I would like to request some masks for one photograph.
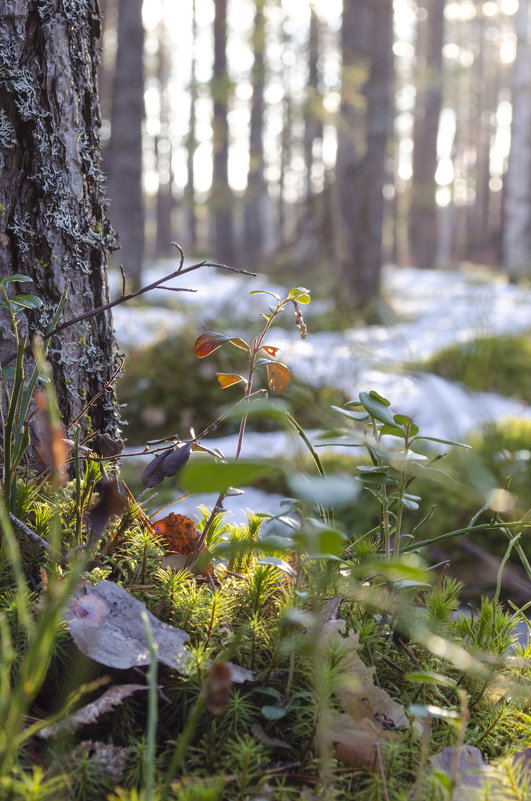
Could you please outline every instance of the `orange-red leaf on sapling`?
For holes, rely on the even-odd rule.
[[[259,349],[262,350],[272,357],[276,356],[280,349],[278,347],[270,346],[263,346]]]
[[[247,380],[242,376],[238,374],[222,373],[218,372],[216,374],[220,385],[222,389],[227,388],[241,382],[247,385]]]
[[[203,332],[196,340],[194,347],[194,352],[197,358],[204,358],[219,348],[225,342],[230,338],[225,335],[214,332]]]
[[[233,337],[216,332],[203,332],[196,340],[194,347],[194,352],[197,358],[203,358],[211,354],[225,343],[229,342],[238,348],[250,352],[249,344],[239,337]]]
[[[290,372],[287,366],[281,363],[275,362],[275,363],[267,363],[268,381],[269,388],[276,393],[280,393],[286,389],[290,382]]]

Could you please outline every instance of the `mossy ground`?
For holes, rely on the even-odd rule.
[[[324,651],[319,646],[322,612],[328,599],[338,597],[338,614],[349,631],[359,632],[364,663],[376,666],[376,683],[402,704],[434,705],[461,716],[456,687],[466,692],[470,714],[464,741],[479,747],[486,758],[495,759],[531,744],[531,721],[516,691],[500,698],[499,683],[515,677],[515,668],[503,659],[514,646],[512,632],[516,620],[486,599],[476,617],[452,616],[460,599],[460,585],[438,572],[431,587],[397,592],[388,610],[357,600],[359,566],[374,555],[375,543],[353,535],[342,550],[341,561],[304,559],[287,549],[266,553],[291,564],[299,572],[296,585],[288,570],[263,562],[261,521],[252,517],[247,526],[231,527],[218,520],[206,542],[215,555],[213,580],[160,568],[161,546],[134,505],[110,526],[95,551],[89,579],[107,578],[129,588],[159,619],[186,630],[197,665],[197,674],[187,679],[160,665],[156,763],[157,787],[163,782],[178,741],[191,719],[195,720],[182,764],[168,796],[183,801],[202,799],[214,801],[266,797],[273,799],[322,798],[405,801],[417,775],[422,744],[416,729],[411,726],[382,748],[384,783],[377,764],[348,767],[332,751],[319,755],[318,742],[323,710],[339,708],[337,692],[345,683],[344,652],[336,646]],[[106,798],[134,801],[142,796],[148,717],[145,697],[133,697],[77,733],[43,741],[33,737],[20,752],[16,767],[3,786],[10,800],[54,799],[97,801]],[[39,720],[62,709],[68,692],[105,674],[117,683],[142,681],[142,671],[119,671],[100,666],[79,654],[63,624],[56,631],[45,680],[28,713],[30,720]],[[76,544],[74,482],[53,497],[46,493],[21,500],[20,515],[45,539],[50,537],[53,515],[59,513],[65,553]],[[211,713],[204,703],[208,659],[229,659],[255,673],[256,682],[235,687],[218,714]],[[436,656],[411,634],[416,620],[472,654],[492,653],[487,679],[473,676],[442,655]],[[13,573],[4,555],[0,572],[0,599],[20,659],[28,644],[17,618]],[[75,748],[87,740],[130,749],[120,781],[110,777],[89,747],[81,758]],[[24,575],[35,590],[33,607],[42,588],[42,570],[51,566],[21,539]],[[453,719],[433,718],[429,746],[431,753],[456,742],[459,728]],[[447,676],[453,687],[415,681],[408,676],[418,670]],[[519,685],[531,678],[529,666],[518,672]],[[400,598],[404,613],[390,612]],[[93,699],[91,694],[80,698],[78,705]],[[529,664],[530,650],[521,652]]]
[[[419,367],[424,370],[435,373],[449,380],[460,382],[471,389],[478,391],[495,392],[505,396],[515,397],[527,403],[531,403],[531,374],[529,370],[531,359],[531,331],[520,334],[473,338],[470,342],[454,344],[437,352]]]

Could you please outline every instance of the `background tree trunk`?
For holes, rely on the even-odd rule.
[[[30,275],[34,283],[21,285],[21,292],[33,291],[43,302],[42,309],[32,315],[20,314],[22,332],[44,331],[64,290],[69,295],[62,319],[67,320],[107,302],[106,259],[111,233],[106,215],[103,177],[100,171],[98,131],[100,122],[96,83],[96,48],[100,30],[98,0],[91,0],[79,5],[52,0],[43,6],[23,0],[10,0],[0,13],[0,235],[0,275],[19,273]],[[60,408],[65,424],[73,420],[92,397],[101,390],[114,371],[115,347],[109,311],[70,327],[52,339],[49,354]],[[83,435],[90,429],[114,433],[118,422],[113,392],[105,393],[80,421]],[[3,360],[13,349],[13,338],[3,312],[0,321],[0,356]]]
[[[210,201],[214,231],[215,253],[216,260],[228,264],[235,264],[235,250],[233,224],[233,199],[228,180],[228,161],[229,143],[228,110],[230,86],[227,64],[227,0],[215,0],[214,41],[214,71],[212,83],[213,109],[213,181]]]
[[[265,37],[264,0],[256,0],[253,36],[254,61],[252,71],[252,95],[250,125],[248,185],[246,192],[244,214],[244,250],[246,261],[250,266],[263,255],[268,197],[264,171],[264,148],[263,143],[265,66],[264,61]]]
[[[188,133],[186,141],[187,163],[187,182],[184,192],[185,220],[185,241],[189,254],[195,253],[197,246],[197,226],[196,211],[194,158],[197,145],[196,126],[196,104],[198,92],[197,88],[196,67],[197,31],[196,0],[192,0],[192,56],[190,68],[190,87],[189,92],[190,96],[189,119]]]
[[[342,83],[341,114],[338,126],[338,146],[336,172],[337,222],[337,256],[340,268],[342,301],[344,305],[363,306],[379,296],[382,252],[383,201],[386,149],[391,123],[392,71],[392,0],[374,0],[369,4],[361,0],[345,0],[343,14],[342,37]]]
[[[158,176],[158,186],[156,208],[156,232],[155,253],[156,257],[169,257],[172,252],[171,242],[179,237],[173,232],[172,223],[173,210],[176,205],[173,189],[173,168],[172,161],[173,153],[171,131],[170,80],[171,76],[171,49],[166,24],[162,21],[160,25],[158,59],[158,72],[160,107],[160,133],[156,140],[156,152]]]
[[[111,133],[108,164],[109,170],[109,190],[113,226],[119,237],[120,247],[118,257],[134,289],[140,287],[144,246],[144,204],[142,184],[142,125],[144,117],[143,45],[144,37],[142,18],[142,0],[120,0],[118,23],[118,45],[113,86]]]
[[[409,240],[411,257],[414,265],[423,268],[434,268],[436,259],[438,239],[438,218],[436,200],[437,139],[442,102],[442,52],[444,25],[444,12],[445,0],[426,0],[423,4],[428,12],[425,20],[419,20],[417,38],[417,97],[415,107],[413,166],[413,171],[409,217]]]
[[[323,118],[322,99],[319,89],[319,72],[318,67],[320,50],[319,19],[312,5],[310,12],[310,22],[308,44],[308,75],[307,94],[304,115],[304,154],[306,170],[305,187],[305,195],[306,201],[310,200],[313,194],[312,179],[312,169],[316,159],[314,148],[316,142],[320,141],[322,147],[323,127]]]
[[[531,31],[530,16],[531,8],[529,0],[520,0],[517,21],[517,51],[514,65],[512,107],[511,144],[508,168],[505,181],[504,259],[506,272],[514,278],[531,273]]]

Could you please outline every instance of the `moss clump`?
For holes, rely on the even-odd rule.
[[[513,396],[527,402],[531,402],[531,374],[529,367],[531,360],[531,331],[523,334],[486,337],[481,337],[466,343],[452,345],[437,352],[426,362],[422,364],[422,369],[430,371],[450,380],[460,382],[474,390],[494,392],[507,396]]]

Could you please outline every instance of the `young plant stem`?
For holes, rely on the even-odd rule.
[[[259,337],[254,339],[251,345],[249,353],[249,361],[248,378],[243,397],[238,403],[248,399],[253,395],[252,388],[254,376],[256,369],[256,357],[271,326],[272,322],[289,300],[289,298],[282,301],[278,301],[266,323]],[[218,497],[211,514],[204,527],[201,536],[198,540],[189,561],[193,562],[197,557],[203,544],[207,537],[216,515],[222,510],[222,504],[228,493],[224,491]],[[237,445],[235,457],[235,462],[240,458],[247,419],[247,412],[241,418]]]
[[[405,471],[401,469],[398,495],[397,514],[396,518],[395,529],[394,556],[398,557],[400,553],[400,545],[402,522],[404,503],[404,495],[407,484],[407,477]],[[406,426],[405,435],[404,451],[406,458],[409,450],[409,425]]]
[[[187,718],[186,724],[177,741],[173,754],[172,759],[161,789],[161,801],[166,801],[172,779],[183,763],[188,747],[194,735],[202,713],[204,708],[204,701],[199,697],[193,705]]]
[[[147,675],[149,688],[146,748],[144,755],[144,774],[145,796],[146,801],[152,801],[154,786],[155,761],[156,738],[158,715],[157,680],[157,663],[158,657],[157,646],[154,641],[147,613],[142,610],[142,619],[148,648],[150,656],[150,662]]]

